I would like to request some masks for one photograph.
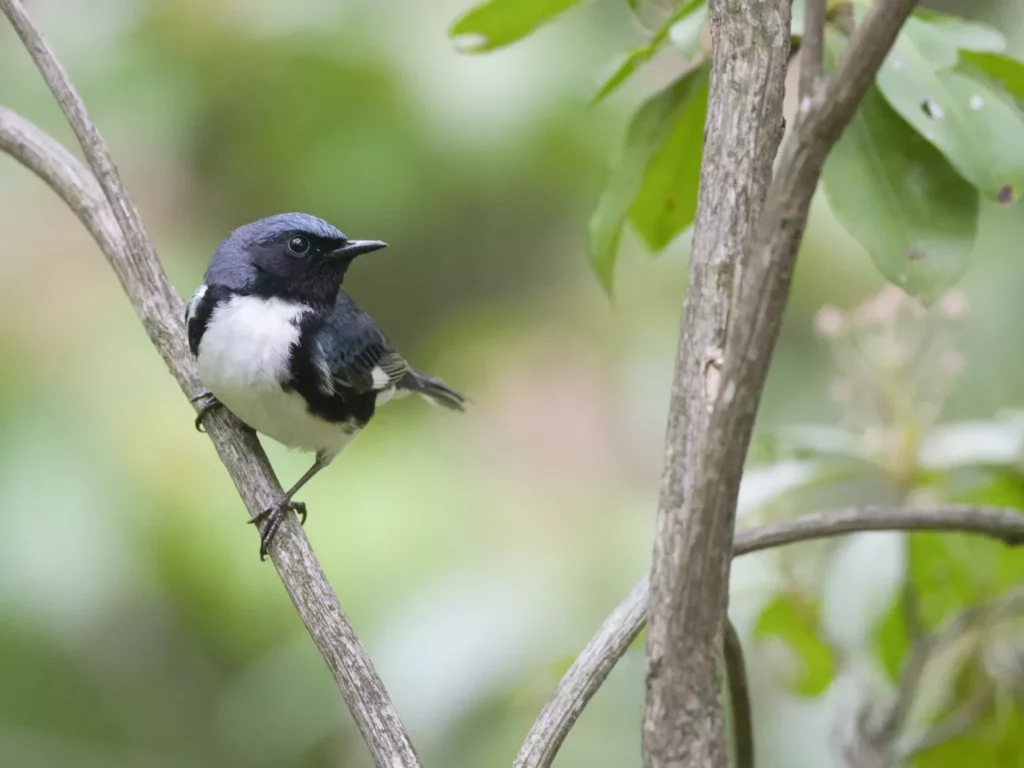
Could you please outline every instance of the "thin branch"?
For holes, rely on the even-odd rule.
[[[749,161],[750,154],[771,149],[754,142],[781,124],[781,86],[788,47],[788,25],[780,30],[779,21],[788,22],[787,1],[711,0],[713,64],[701,192],[684,317],[704,329],[723,292],[731,298],[727,337],[710,396],[702,364],[707,345],[684,324],[670,409],[666,463],[651,578],[651,625],[647,634],[648,670],[643,725],[644,757],[648,768],[726,764],[716,646],[727,603],[732,537],[740,481],[758,407],[777,340],[809,208],[828,153],[850,120],[914,5],[914,0],[891,0],[873,5],[829,79],[798,111],[794,128],[782,148],[764,204],[734,181],[735,168]],[[737,232],[721,220],[756,222],[756,235],[741,223],[744,237],[726,261],[733,269],[728,280],[694,295],[695,278],[720,242]],[[716,73],[729,73],[729,88],[759,107],[753,120],[747,106],[732,104],[732,111],[717,116],[726,127],[722,144],[710,140],[718,130],[711,117],[731,97],[714,89]],[[673,429],[697,404],[711,409],[710,416],[679,431]],[[728,189],[717,210],[703,210],[709,186]],[[699,431],[699,451],[693,452],[686,429]]]
[[[776,522],[736,533],[732,555],[739,556],[804,541],[870,531],[927,531],[975,534],[997,539],[1009,545],[1024,544],[1024,514],[1012,509],[949,505],[927,509],[895,508],[868,506],[809,514],[792,520]],[[616,608],[606,620],[562,679],[529,733],[515,763],[515,768],[549,768],[562,742],[583,709],[643,627],[647,619],[648,579],[644,578]]]
[[[646,579],[639,583],[605,621],[560,681],[553,695],[536,720],[514,762],[514,768],[546,768],[550,766],[562,743],[593,694],[642,629],[645,621],[648,587]]]
[[[22,39],[64,111],[94,172],[95,178],[48,134],[8,110],[0,110],[0,147],[42,178],[71,208],[94,237],[120,281],[134,309],[172,374],[190,398],[202,391],[184,335],[182,301],[166,277],[136,211],[99,134],[62,67],[18,0],[0,0],[0,6]],[[275,538],[270,554],[278,573],[303,622],[328,665],[377,766],[419,768],[418,758],[380,679],[335,596],[296,517],[290,516]],[[256,437],[223,408],[203,422],[212,441],[252,517],[283,493]]]
[[[742,645],[737,631],[732,621],[727,618],[725,622],[724,635],[724,657],[728,682],[734,746],[734,765],[738,768],[755,768],[755,749],[753,731],[752,703],[750,694]]]
[[[801,47],[799,95],[801,101],[811,97],[823,75],[824,34],[827,11],[827,0],[806,0]]]

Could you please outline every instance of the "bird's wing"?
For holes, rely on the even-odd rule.
[[[316,333],[316,338],[325,388],[343,396],[347,392],[357,394],[388,389],[397,385],[409,371],[409,365],[393,348],[387,338],[370,317],[349,302],[344,307],[341,303]]]

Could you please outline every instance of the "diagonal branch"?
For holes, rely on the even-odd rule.
[[[774,349],[810,204],[828,153],[849,121],[914,5],[914,0],[888,0],[874,4],[824,87],[802,102],[792,131],[781,151],[774,177],[764,199],[735,183],[736,168],[771,176],[772,146],[757,140],[781,124],[781,93],[788,42],[788,0],[710,0],[713,68],[699,207],[684,315],[690,322],[681,335],[670,410],[666,462],[651,577],[647,683],[643,723],[644,758],[647,768],[675,768],[687,765],[726,765],[719,676],[720,638],[727,605],[732,536],[739,485],[753,427]],[[732,296],[724,349],[715,367],[714,386],[709,388],[700,329],[716,324],[716,309],[722,293]],[[730,237],[738,246],[725,258],[737,281],[695,292],[696,277]],[[721,115],[731,96],[714,85],[727,72],[731,92],[747,99]],[[700,405],[711,412],[694,423],[685,420]],[[716,207],[707,207],[713,188],[724,189]],[[696,451],[686,431],[699,433]],[[758,105],[759,113],[751,115],[750,103]],[[717,132],[715,118],[727,127]]]
[[[1011,545],[1024,545],[1024,513],[1010,509],[950,505],[926,509],[894,508],[867,506],[805,515],[792,520],[777,522],[736,533],[732,555],[739,556],[799,542],[869,531],[926,531],[968,533],[990,537]],[[562,679],[528,735],[515,763],[515,768],[549,768],[565,737],[586,705],[602,684],[611,670],[643,628],[647,620],[648,581],[646,577],[635,587],[606,620]]]
[[[96,240],[122,285],[151,340],[186,395],[193,397],[202,391],[185,339],[183,324],[184,306],[165,274],[106,147],[69,78],[18,0],[0,0],[0,8],[12,23],[64,111],[96,176],[91,175],[66,149],[40,129],[10,111],[0,108],[0,147],[39,176],[69,205]],[[279,575],[302,620],[329,667],[377,766],[392,768],[418,768],[419,761],[381,681],[330,586],[297,519],[290,515],[272,544],[270,554]],[[251,515],[256,515],[283,492],[256,437],[222,408],[204,420],[209,436]]]

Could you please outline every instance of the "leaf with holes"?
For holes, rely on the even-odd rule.
[[[681,5],[662,26],[647,45],[638,48],[628,53],[601,86],[592,101],[592,105],[597,103],[613,92],[621,85],[642,65],[652,58],[663,46],[670,37],[671,32],[677,23],[693,15],[703,18],[702,14],[693,13],[699,9],[706,9],[704,3],[697,0],[686,0]]]
[[[950,69],[956,65],[961,49],[996,47],[999,40],[954,22],[931,23],[917,19],[910,19],[878,74],[876,84],[887,100],[910,125],[943,153],[956,170],[991,199],[1007,202],[1015,201],[1024,186],[1024,116],[1010,98],[985,78],[972,73]]]
[[[869,89],[856,116],[831,153],[821,179],[827,201],[840,222],[865,249],[884,277],[928,303],[963,276],[972,253],[978,230],[979,202],[977,191],[952,169],[944,157],[896,114],[875,88]]]
[[[642,184],[630,209],[630,221],[649,249],[655,253],[662,251],[685,229],[693,223],[696,213],[708,92],[707,78],[692,95],[685,110],[676,122],[669,136],[649,163]]]
[[[543,25],[578,3],[580,0],[491,0],[472,9],[453,23],[449,31],[449,35],[461,51],[471,53],[485,52],[507,45],[527,36]]]
[[[836,664],[832,649],[820,637],[819,607],[816,602],[781,593],[763,610],[755,625],[754,634],[756,638],[764,639],[774,637],[780,638],[800,659],[801,669],[792,682],[795,691],[806,696],[817,696],[825,690],[836,676]]]
[[[605,290],[611,295],[615,264],[622,230],[634,201],[645,182],[645,177],[649,164],[672,134],[675,126],[689,109],[706,82],[707,67],[689,73],[646,101],[634,116],[629,126],[621,158],[610,178],[589,224],[590,253],[592,265]]]

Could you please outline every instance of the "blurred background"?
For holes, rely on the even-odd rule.
[[[508,765],[554,685],[591,633],[648,568],[662,459],[663,432],[688,252],[686,236],[655,261],[627,235],[611,303],[587,265],[586,226],[632,107],[679,66],[664,56],[599,108],[586,106],[613,56],[647,38],[623,1],[586,3],[518,45],[483,56],[461,55],[446,35],[468,0],[292,0],[35,0],[29,6],[74,78],[132,190],[170,277],[185,297],[199,284],[209,255],[234,226],[293,209],[325,217],[352,237],[385,239],[392,247],[357,264],[345,285],[411,360],[470,395],[474,406],[461,418],[409,398],[382,409],[370,429],[300,495],[310,509],[306,531],[427,765],[449,768]],[[192,410],[152,349],[97,248],[56,195],[8,157],[0,157],[0,694],[0,766],[369,766],[370,758],[270,564],[258,561],[256,532],[206,437],[194,432]],[[862,661],[905,573],[903,537],[874,535],[746,558],[735,566],[732,609],[748,648],[762,765],[840,766],[842,735],[866,688]],[[818,200],[805,242],[744,488],[742,522],[859,501],[888,501],[904,470],[877,458],[877,430],[855,401],[836,337],[860,305],[867,335],[896,323],[896,303],[870,261]],[[934,363],[948,384],[930,399],[911,458],[935,473],[966,466],[973,481],[949,485],[948,493],[996,493],[1004,505],[1024,500],[1015,467],[1024,429],[1014,413],[1024,398],[1021,208],[983,205],[983,231],[968,273],[952,298],[909,324],[942,329]],[[558,766],[638,766],[643,653],[638,643],[616,668],[563,747]],[[764,606],[794,584],[814,584],[834,663],[814,695],[794,688],[785,651],[753,636]],[[0,100],[73,146],[57,107],[9,27],[0,23]],[[991,22],[1024,54],[1023,7],[1017,0],[961,1],[931,5]],[[268,443],[273,466],[286,484],[305,470],[309,458]],[[1024,579],[1017,555],[998,589]],[[991,765],[1024,765],[1006,747]],[[994,556],[983,546],[968,553],[979,568]],[[960,604],[986,595],[960,590]]]

